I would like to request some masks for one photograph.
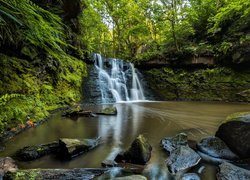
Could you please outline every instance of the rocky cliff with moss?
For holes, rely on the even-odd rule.
[[[250,70],[240,71],[235,70],[228,68],[222,67],[193,70],[181,69],[165,67],[166,68],[154,69],[148,70],[144,72],[149,85],[158,97],[162,100],[181,100],[216,101],[225,101],[246,102],[250,102]]]
[[[18,125],[23,128],[27,121],[34,122],[46,117],[49,111],[69,104],[76,103],[80,100],[81,96],[80,88],[82,79],[86,74],[86,67],[84,61],[85,56],[84,51],[84,45],[81,40],[82,30],[79,22],[82,10],[84,9],[84,4],[79,0],[47,1],[35,0],[11,1],[4,0],[0,2],[0,65],[1,69],[0,74],[0,126],[1,132],[6,128],[10,130]]]

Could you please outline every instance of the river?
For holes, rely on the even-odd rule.
[[[117,107],[118,112],[117,116],[100,116],[91,118],[83,117],[74,120],[66,117],[61,117],[61,113],[56,113],[51,116],[48,121],[39,127],[30,129],[18,135],[6,143],[6,147],[4,151],[0,153],[0,156],[11,156],[19,149],[25,146],[33,145],[51,142],[63,137],[68,138],[92,138],[101,136],[103,144],[93,150],[70,161],[62,161],[58,160],[53,156],[46,156],[34,161],[28,162],[17,162],[19,168],[27,169],[32,168],[80,168],[89,167],[93,168],[101,166],[101,162],[116,148],[127,148],[138,134],[145,134],[153,148],[151,159],[146,168],[145,173],[153,179],[165,178],[169,176],[166,170],[165,163],[167,156],[162,150],[159,143],[162,138],[168,136],[173,136],[181,132],[187,132],[189,139],[198,141],[203,137],[214,135],[219,125],[225,118],[228,115],[235,112],[250,111],[250,105],[242,103],[201,102],[138,102],[136,103],[118,103],[113,105]],[[107,105],[101,105],[99,106],[86,106],[85,109],[94,111],[102,106],[109,106]],[[206,174],[214,171],[213,167],[206,165],[207,168],[202,176],[207,176]]]

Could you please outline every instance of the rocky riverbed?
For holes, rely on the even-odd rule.
[[[161,159],[166,159],[166,165],[171,176],[180,179],[202,179],[201,173],[207,168],[203,165],[207,163],[217,168],[217,173],[216,177],[219,179],[237,179],[241,176],[249,180],[249,171],[250,167],[248,139],[250,138],[248,131],[250,119],[250,113],[241,113],[228,116],[225,121],[222,122],[214,136],[208,136],[203,138],[197,142],[193,141],[192,136],[183,131],[173,136],[162,137],[158,146],[161,146],[166,155],[161,157]],[[105,159],[99,162],[100,168],[52,169],[44,169],[18,170],[14,162],[11,158],[2,158],[1,174],[6,179],[17,179],[17,177],[25,177],[41,179],[47,178],[54,179],[63,179],[67,178],[74,179],[92,179],[100,176],[104,178],[118,177],[121,179],[134,179],[132,178],[144,179],[148,177],[147,170],[151,160],[154,156],[155,150],[146,134],[140,134],[134,140],[130,141],[130,145],[122,149],[118,148]],[[14,159],[31,162],[35,160],[51,154],[57,158],[69,162],[82,156],[86,156],[97,147],[102,146],[102,137],[90,139],[75,139],[64,137],[50,143],[33,145],[33,146],[24,147],[16,152]],[[237,122],[237,128],[230,125]],[[131,175],[131,177],[123,177],[123,176]],[[240,142],[244,142],[242,145]]]

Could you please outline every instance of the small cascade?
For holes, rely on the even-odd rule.
[[[98,72],[98,81],[101,93],[102,99],[102,103],[107,103],[127,101],[134,101],[145,100],[145,96],[144,95],[142,86],[139,80],[138,75],[134,66],[132,63],[128,63],[118,59],[109,59],[104,61],[104,60],[100,54],[95,54],[94,57],[95,62],[95,66]]]

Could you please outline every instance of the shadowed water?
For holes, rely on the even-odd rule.
[[[67,118],[61,117],[60,113],[54,114],[48,122],[34,129],[30,129],[19,135],[7,142],[5,151],[0,153],[0,156],[9,156],[13,155],[15,151],[25,146],[46,143],[57,140],[62,137],[71,138],[92,138],[100,136],[102,137],[103,144],[93,150],[70,161],[60,161],[51,156],[47,156],[31,162],[18,162],[19,168],[53,168],[100,167],[102,162],[110,153],[118,148],[127,148],[129,145],[138,134],[144,134],[148,139],[153,148],[151,159],[145,170],[145,174],[153,179],[165,179],[169,177],[168,173],[165,166],[165,161],[167,156],[160,148],[159,143],[162,138],[168,136],[173,136],[180,132],[186,132],[189,138],[195,140],[199,140],[203,137],[210,135],[214,135],[220,123],[228,115],[235,112],[246,111],[250,110],[250,104],[230,103],[202,102],[140,102],[136,103],[127,103],[115,104],[118,111],[118,116],[101,116],[93,118],[82,117],[75,120]],[[202,175],[209,179],[207,175],[213,173],[214,168],[207,165]],[[99,107],[88,107],[85,108],[95,110]],[[215,176],[211,176],[211,180]]]

